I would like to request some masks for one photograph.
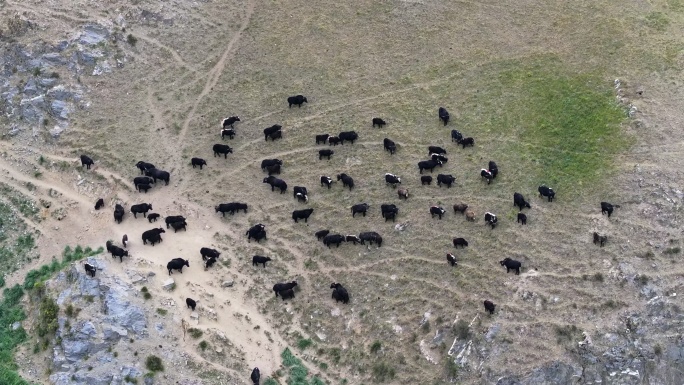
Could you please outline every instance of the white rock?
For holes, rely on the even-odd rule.
[[[194,320],[198,320],[199,318],[199,314],[196,312],[192,312],[190,316],[190,318]]]
[[[228,287],[232,287],[234,285],[234,281],[232,280],[227,280],[222,282],[221,287],[225,288]]]
[[[174,286],[175,288],[175,282],[173,278],[168,278],[170,279],[165,280],[162,287],[165,290],[170,291]]]

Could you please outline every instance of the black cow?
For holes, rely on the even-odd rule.
[[[283,126],[276,124],[275,125],[265,128],[263,131],[265,138],[265,140],[269,140],[267,139],[274,133],[281,130]]]
[[[365,218],[366,214],[366,213],[369,208],[369,204],[365,203],[360,203],[362,204],[357,204],[352,206],[351,208],[352,216],[354,217],[356,213],[362,213]]]
[[[421,176],[421,185],[431,185],[432,181],[433,181],[433,177],[428,175],[426,176]]]
[[[332,184],[333,183],[334,183],[333,179],[327,176],[322,175],[320,178],[321,186],[327,185],[328,189],[330,189]]]
[[[439,165],[441,168],[444,163],[448,162],[448,158],[440,154],[432,153],[430,156],[433,161],[436,161],[441,162]]]
[[[382,204],[381,207],[381,216],[385,218],[386,218],[387,214],[393,213],[394,215],[398,214],[399,210],[399,209],[396,205],[392,204]]]
[[[186,218],[182,216],[168,216],[165,218],[166,228],[168,229],[171,223],[175,222],[184,221],[186,220]]]
[[[136,164],[136,166],[141,172],[141,174],[144,174],[145,171],[149,169],[153,169],[156,168],[153,164],[142,161],[138,161]]]
[[[266,183],[270,185],[273,192],[276,188],[280,189],[280,193],[283,194],[287,189],[287,184],[284,180],[276,178],[273,176],[269,176],[263,179],[263,183]]]
[[[95,210],[98,210],[104,207],[104,200],[101,198],[97,200],[95,206]]]
[[[253,385],[259,385],[260,381],[260,372],[258,367],[255,367],[252,372],[250,378],[253,383]]]
[[[555,193],[552,188],[550,188],[545,185],[542,185],[538,187],[538,191],[540,195],[540,197],[547,197],[549,202],[551,202],[555,197]]]
[[[347,186],[349,188],[350,192],[354,186],[354,182],[353,178],[349,176],[345,173],[342,173],[337,175],[337,181],[342,181],[343,183],[343,187]]]
[[[94,279],[96,272],[96,268],[95,266],[91,264],[86,262],[84,265],[85,269],[87,275],[91,275]]]
[[[377,243],[378,247],[381,247],[383,240],[383,238],[376,232],[363,232],[359,234],[359,238],[361,239],[361,244],[365,246],[365,241],[367,241],[372,245],[373,243]]]
[[[346,235],[345,238],[345,242],[352,242],[355,246],[358,242],[359,244],[361,241],[359,237],[355,235]]]
[[[196,305],[196,301],[190,298],[186,298],[186,303],[187,307],[192,309],[192,311],[195,311]]]
[[[435,154],[441,155],[447,153],[446,150],[438,146],[429,146],[428,149],[428,155]]]
[[[620,205],[614,205],[610,203],[606,202],[600,202],[602,214],[603,215],[607,213],[609,219],[612,214],[614,210],[614,208],[620,208]]]
[[[330,287],[332,289],[334,289],[332,293],[332,298],[336,300],[336,302],[340,302],[340,301],[346,304],[349,302],[349,295],[347,290],[339,283],[332,283]]]
[[[500,261],[500,265],[506,267],[507,269],[507,274],[510,270],[514,270],[516,271],[516,275],[520,275],[521,262],[514,260],[510,258],[505,258],[504,260]]]
[[[116,246],[112,246],[110,247],[110,251],[111,253],[113,258],[118,257],[120,258],[120,262],[122,262],[124,256],[128,257],[129,255],[128,251],[122,248],[120,248]]]
[[[454,213],[459,212],[462,214],[467,210],[468,206],[468,205],[464,203],[461,203],[453,205]]]
[[[344,140],[349,141],[353,144],[358,138],[358,134],[354,131],[348,131],[346,132],[342,132],[337,136],[340,140],[340,144],[344,145]]]
[[[279,174],[281,173],[281,165],[277,164],[272,164],[274,165],[267,166],[266,169],[268,175]]]
[[[286,299],[295,298],[295,293],[293,289],[288,289],[290,290],[285,290],[280,292],[280,293],[281,298],[284,302]]]
[[[205,247],[200,248],[200,253],[201,255],[203,260],[206,260],[210,258],[214,258],[218,259],[221,253],[218,250]]]
[[[222,203],[215,207],[215,212],[221,212],[223,217],[225,217],[225,213],[227,212],[232,215],[237,211],[243,210],[247,214],[248,205],[246,203],[234,202],[230,203]]]
[[[498,174],[498,168],[497,164],[493,161],[489,161],[488,165],[488,169],[491,174],[492,174],[493,178],[497,178],[496,177]]]
[[[194,169],[197,166],[199,166],[201,170],[203,166],[203,165],[207,165],[207,163],[204,159],[200,158],[192,158],[191,161],[191,163]]]
[[[442,162],[429,159],[431,160],[427,160],[418,162],[419,171],[422,175],[422,171],[426,169],[431,171],[429,172],[433,172],[434,168],[442,164],[440,163]]]
[[[463,149],[464,148],[467,146],[474,146],[474,139],[471,137],[466,137],[468,138],[464,138],[458,143],[462,145]]]
[[[145,183],[140,183],[142,184],[138,184],[135,186],[138,191],[144,191],[146,194],[148,190],[152,188],[153,187],[149,184]]]
[[[593,243],[595,244],[599,243],[601,248],[602,248],[607,241],[607,236],[603,235],[600,235],[596,232],[594,232],[593,235]]]
[[[458,143],[463,139],[463,135],[457,130],[456,131],[455,129],[451,131],[451,136],[452,142],[456,142]]]
[[[330,135],[328,134],[321,134],[315,136],[316,140],[316,144],[323,143],[321,144],[325,144],[328,139]]]
[[[232,128],[228,128],[230,129],[222,129],[221,132],[221,138],[224,139],[226,135],[227,136],[232,140],[236,134],[235,130]]]
[[[442,184],[446,184],[449,189],[451,186],[455,181],[455,177],[454,177],[450,174],[438,174],[437,179],[437,183],[440,188]]]
[[[391,153],[389,154],[394,154],[394,152],[396,152],[396,143],[388,138],[384,138],[383,143],[383,144],[385,151],[389,151]]]
[[[329,145],[334,146],[341,143],[341,139],[339,137],[335,136],[330,136],[328,139],[328,141]]]
[[[382,127],[387,124],[386,123],[383,119],[377,117],[372,119],[372,126],[375,127],[376,125],[380,128],[384,128]]]
[[[397,212],[389,212],[387,213],[386,213],[384,217],[385,217],[385,222],[391,219],[394,223],[396,218]]]
[[[308,202],[308,192],[306,188],[307,187],[298,186],[294,186],[293,189],[293,197],[299,201]]]
[[[263,268],[267,267],[266,266],[266,263],[272,260],[270,257],[266,257],[257,255],[254,255],[252,259],[253,266],[258,266],[259,263],[263,264]]]
[[[114,246],[111,240],[108,240],[106,243],[106,250],[111,253]]]
[[[294,210],[292,214],[292,218],[297,224],[299,219],[304,219],[306,224],[307,221],[308,223],[308,219],[313,212],[314,211],[315,210],[312,208],[301,210]]]
[[[386,184],[389,184],[393,186],[391,187],[396,187],[397,184],[401,184],[401,178],[393,174],[387,173],[386,172],[385,177]]]
[[[497,217],[493,213],[487,212],[485,214],[485,223],[491,225],[492,229],[496,226],[497,222]]]
[[[86,166],[87,169],[90,169],[91,165],[94,165],[94,161],[89,157],[85,155],[81,155],[80,158],[82,165],[82,166]]]
[[[171,223],[171,227],[174,229],[174,233],[181,229],[187,231],[187,227],[186,229],[187,224],[186,221],[177,221]]]
[[[213,147],[213,151],[214,157],[218,156],[219,158],[222,153],[224,155],[224,159],[227,159],[227,154],[229,153],[233,153],[232,148],[231,149],[228,145],[220,144],[214,144]]]
[[[531,208],[530,204],[525,200],[523,195],[515,191],[514,196],[514,206],[515,206],[519,207],[519,211],[526,207]]]
[[[488,300],[484,300],[484,305],[485,311],[490,313],[490,315],[492,315],[494,314],[496,305],[492,302]]]
[[[276,298],[280,293],[286,290],[291,290],[298,285],[296,281],[291,281],[293,282],[283,283],[278,283],[273,286],[273,290],[275,293]]]
[[[222,124],[222,128],[224,128],[224,129],[228,126],[233,127],[234,123],[237,122],[241,121],[239,117],[237,116],[233,116],[223,119]]]
[[[217,259],[213,257],[209,257],[205,262],[205,271],[209,269],[211,267],[217,262]]]
[[[292,105],[296,105],[300,108],[303,103],[308,103],[307,98],[302,95],[295,95],[297,96],[292,96],[287,98],[288,104],[290,109]]]
[[[170,180],[170,176],[169,172],[161,170],[154,168],[150,169],[145,170],[145,175],[152,177],[155,183],[156,183],[157,179],[163,180],[165,183],[165,185],[168,185]]]
[[[136,190],[139,190],[137,186],[140,184],[147,184],[149,185],[154,183],[154,179],[150,177],[144,176],[140,177],[135,177],[133,183],[134,181],[134,185],[136,188]]]
[[[322,240],[320,239],[326,236],[330,233],[330,230],[324,229],[326,230],[322,230],[318,231],[314,234],[317,238],[317,240]]]
[[[266,170],[268,166],[277,165],[281,166],[283,165],[283,161],[279,159],[263,159],[261,163],[261,168],[262,170]]]
[[[517,215],[517,223],[521,223],[522,225],[526,225],[527,217],[525,213],[519,212]]]
[[[143,204],[139,204],[133,205],[131,206],[130,210],[134,215],[135,218],[137,218],[137,213],[143,213],[143,216],[146,217],[146,213],[151,210],[153,209],[151,204],[145,203],[141,203]]]
[[[444,127],[445,126],[447,125],[450,118],[450,116],[447,110],[443,107],[439,107],[438,112],[438,116],[440,120],[444,123]]]
[[[493,178],[493,176],[491,172],[489,170],[485,169],[481,169],[481,174],[480,172],[481,177],[488,181],[486,182],[489,184],[490,184]]]
[[[179,258],[175,259],[174,259],[167,263],[167,268],[170,276],[172,272],[172,270],[178,270],[182,275],[182,268],[185,266],[189,267],[189,262],[190,261]]]
[[[156,213],[151,213],[147,215],[147,216],[149,223],[156,222],[160,216],[160,214]]]
[[[280,130],[273,132],[267,136],[267,140],[269,138],[273,141],[275,141],[277,139],[282,139],[282,131]]]
[[[330,160],[330,158],[334,153],[334,151],[329,149],[321,149],[323,150],[319,150],[319,160],[322,160],[323,157],[327,157],[328,160]]]
[[[160,234],[165,232],[166,231],[162,228],[157,228],[149,230],[148,230],[142,233],[142,238],[144,246],[149,241],[153,247],[155,243],[162,242],[163,240]]]
[[[116,204],[114,210],[114,218],[117,223],[121,223],[122,220],[125,213],[124,209],[120,204]]]
[[[253,226],[244,234],[248,236],[248,242],[251,242],[251,238],[258,242],[262,239],[268,240],[267,239],[266,235],[265,226],[262,224],[258,224]]]
[[[468,241],[463,238],[454,238],[453,241],[454,248],[459,246],[463,247],[467,247],[468,245]]]
[[[440,220],[441,220],[443,215],[445,214],[446,210],[445,210],[441,207],[435,206],[431,206],[430,209],[431,216],[433,219],[435,215],[438,215]]]
[[[451,266],[457,266],[457,261],[454,255],[449,253],[447,253],[446,256],[446,258],[448,262]]]
[[[338,248],[339,247],[341,243],[346,241],[346,237],[340,234],[329,234],[323,237],[323,242],[329,249],[331,244],[335,244]]]

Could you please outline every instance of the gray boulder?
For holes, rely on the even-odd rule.
[[[84,26],[83,31],[80,36],[78,42],[85,45],[96,45],[102,42],[106,41],[110,34],[108,30],[104,27],[100,25],[94,24]]]
[[[116,280],[108,285],[102,285],[101,288],[104,293],[104,311],[107,316],[105,320],[114,325],[118,325],[131,331],[138,335],[147,335],[147,320],[144,311],[139,307],[132,304],[128,299],[129,293],[133,287]]]

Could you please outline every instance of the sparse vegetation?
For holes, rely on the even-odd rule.
[[[156,310],[157,314],[161,315],[159,316],[163,316],[167,315],[168,311],[165,309],[161,308],[157,308]]]
[[[470,330],[469,323],[466,321],[461,319],[457,321],[457,323],[453,326],[453,330],[456,336],[461,340],[465,340],[469,338],[470,336]]]
[[[161,358],[155,355],[151,355],[146,358],[145,363],[146,368],[151,372],[157,372],[164,371],[164,367]]]
[[[565,326],[556,326],[555,331],[557,339],[557,343],[570,342],[580,341],[582,339],[581,335],[581,331],[574,325],[567,325]]]
[[[394,379],[396,372],[394,367],[385,362],[379,362],[373,364],[372,369],[373,378],[378,382],[385,382]]]
[[[192,338],[197,339],[198,339],[203,336],[203,331],[199,329],[195,328],[190,328],[189,327],[188,332]]]
[[[64,249],[62,261],[60,262],[54,257],[51,264],[43,265],[40,269],[29,271],[24,281],[23,288],[27,290],[34,288],[38,284],[49,278],[52,274],[62,269],[68,264],[82,259],[91,256],[101,253],[104,249],[101,247],[96,250],[92,250],[89,246],[84,249],[80,246],[76,246],[74,250],[73,250],[68,246]]]
[[[303,339],[303,338],[298,341],[297,345],[300,350],[304,350],[309,347],[313,344],[313,341],[310,339]]]
[[[138,40],[134,35],[130,34],[128,34],[127,39],[128,44],[135,46],[137,44],[137,40]]]
[[[381,342],[376,340],[376,341],[373,342],[370,347],[370,352],[375,354],[376,353],[380,351],[382,347]]]
[[[677,254],[681,252],[681,248],[679,247],[671,247],[664,250],[663,253],[667,255]]]
[[[204,340],[200,342],[199,345],[198,345],[201,350],[204,351],[208,348],[209,345],[207,341]]]

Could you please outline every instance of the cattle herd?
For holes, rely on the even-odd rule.
[[[316,238],[329,248],[333,245],[337,247],[344,242],[382,246],[383,237],[375,231],[361,232],[358,236],[337,234],[326,229],[315,232]],[[135,163],[143,176],[135,177],[133,181],[137,191],[146,193],[159,179],[169,185],[170,173],[144,161]],[[430,185],[433,181],[432,176],[420,174],[427,170],[432,171],[448,162],[447,152],[444,148],[430,145],[428,149],[429,159],[418,162],[421,185]],[[283,161],[279,159],[264,159],[261,163],[261,169],[269,175],[262,180],[274,191],[284,194],[288,188],[288,183],[272,175],[281,173]],[[315,135],[316,144],[341,145],[346,141],[353,145],[360,136],[354,131],[345,131],[335,136],[328,134]],[[351,191],[355,186],[353,178],[345,173],[336,175],[336,180],[328,176],[320,176],[320,186],[329,189],[338,181]],[[283,301],[295,298],[296,281],[277,283],[272,287],[276,297],[280,297]],[[141,203],[130,206],[130,211],[136,219],[140,213],[151,223],[156,222],[160,215],[152,212],[152,204]],[[247,212],[248,204],[240,202],[219,203],[214,209],[217,213],[234,215],[240,211]],[[517,222],[525,226],[528,218],[521,210],[532,207],[522,194],[514,191],[513,204],[518,207]],[[237,135],[233,124],[241,121],[237,115],[222,119],[220,137],[232,139]],[[163,226],[142,232],[143,245],[149,244],[153,246],[163,241],[161,234],[166,232]],[[119,256],[121,263],[128,255],[127,246],[128,236],[124,235],[122,248],[115,245],[110,241],[105,242],[107,250],[114,258]],[[248,242],[266,240],[266,225],[259,223],[246,230]],[[165,217],[166,229],[172,228],[174,232],[187,229],[187,220],[183,216],[174,215]],[[221,253],[217,250],[204,247],[200,251],[205,270],[215,264]],[[480,176],[489,185],[495,180],[499,172],[497,164],[490,160],[487,167],[480,170]],[[349,292],[339,283],[331,283],[332,299],[347,304],[350,299]],[[451,139],[464,149],[475,144],[473,137],[465,137],[455,128],[451,133]],[[190,267],[189,259],[175,258],[166,263],[169,276],[174,270],[182,273],[183,267]],[[475,221],[476,213],[463,202],[453,205],[454,213],[465,215],[466,221]],[[394,221],[400,208],[393,204],[381,204],[382,218]],[[265,140],[282,139],[282,126],[277,124],[264,129]],[[309,201],[307,187],[293,185],[293,197],[298,201],[305,204]],[[506,257],[499,262],[509,273],[512,269],[517,275],[522,267],[521,262]],[[296,224],[301,220],[307,222],[315,209],[293,210],[292,219]],[[229,146],[215,143],[212,149],[215,157],[226,157],[234,151]],[[365,217],[371,205],[366,202],[351,206],[352,218],[359,214]],[[437,186],[451,187],[456,178],[449,174],[437,174]],[[542,184],[538,189],[539,197],[546,197],[549,203],[556,197],[554,189]],[[389,173],[384,173],[385,184],[394,188],[402,184],[402,177]],[[497,215],[485,211],[483,222],[494,230],[498,222]],[[116,223],[121,223],[126,215],[123,206],[115,204],[113,216]],[[306,97],[299,95],[287,98],[290,109],[294,104],[299,107],[308,102]],[[430,206],[429,214],[441,220],[448,210],[439,206]],[[386,137],[383,142],[384,150],[393,155],[397,150],[397,143]],[[272,258],[256,255],[252,257],[252,265],[265,267]],[[601,212],[609,216],[620,206],[601,201]],[[450,115],[444,107],[439,107],[438,118],[445,126],[449,123]],[[453,239],[453,248],[468,248],[468,241],[460,236]],[[593,232],[593,242],[603,247],[607,240],[607,236]],[[208,164],[203,158],[191,158],[191,166],[201,169]],[[335,151],[323,148],[319,153],[319,160],[331,158]],[[88,169],[95,163],[89,156],[81,155],[81,164]],[[383,118],[372,118],[372,127],[383,128],[387,123]],[[409,189],[401,187],[396,191],[400,200],[409,198]],[[447,253],[446,258],[448,264],[454,267],[459,266],[455,254]],[[494,314],[496,305],[488,300],[484,300],[485,312]],[[86,262],[85,267],[86,273],[95,277],[96,267]],[[255,367],[250,378],[258,385],[260,376],[259,369]],[[185,304],[194,311],[197,302],[188,297]],[[104,207],[104,199],[98,199],[95,206],[96,211]]]

